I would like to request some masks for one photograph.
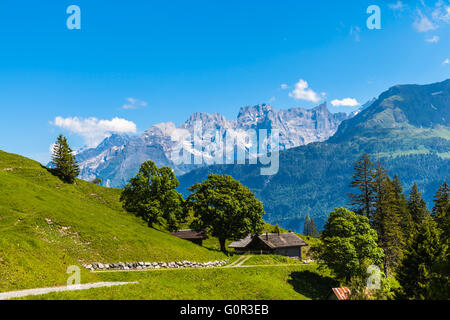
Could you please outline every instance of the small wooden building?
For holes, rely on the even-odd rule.
[[[338,288],[332,288],[332,289],[328,295],[327,300],[349,300],[349,299],[351,292],[349,288],[347,287],[342,287]]]
[[[307,243],[293,233],[265,233],[255,237],[248,236],[243,239],[231,243],[228,247],[234,249],[239,252],[245,252],[258,254],[272,254],[281,255],[294,258],[301,260],[301,246],[307,246]]]
[[[178,237],[182,239],[190,241],[201,246],[203,241],[204,240],[208,238],[206,231],[197,231],[190,229],[184,229],[174,232],[172,232],[171,235]]]

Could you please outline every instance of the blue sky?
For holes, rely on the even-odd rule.
[[[230,119],[235,118],[241,106],[269,103],[277,109],[296,107],[311,108],[326,100],[332,112],[354,110],[358,106],[334,106],[330,105],[363,103],[395,84],[435,82],[450,78],[450,1],[363,1],[299,1],[208,0],[202,1],[113,1],[79,0],[39,1],[1,0],[0,8],[0,149],[24,155],[45,163],[49,160],[49,146],[60,132],[66,134],[74,148],[93,145],[110,132],[140,133],[156,123],[170,121],[180,124],[194,112],[218,112]],[[81,8],[81,30],[68,30],[66,8],[73,3]],[[378,5],[381,10],[381,30],[369,30],[366,25],[368,5]]]

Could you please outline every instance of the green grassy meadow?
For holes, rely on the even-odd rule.
[[[97,262],[108,263],[146,261],[153,262],[160,261],[164,262],[186,260],[201,262],[229,259],[231,263],[240,257],[232,252],[228,256],[220,252],[217,239],[207,239],[202,247],[170,235],[167,231],[151,229],[140,219],[124,211],[119,201],[121,190],[104,188],[88,182],[79,180],[73,185],[64,184],[39,163],[20,156],[0,151],[0,292],[65,285],[69,276],[66,272],[68,266]],[[181,269],[120,272],[90,272],[82,267],[81,283],[109,281],[136,281],[140,283],[115,287],[99,288],[80,291],[55,293],[39,296],[31,296],[24,299],[225,299],[323,299],[336,282],[328,275],[313,265],[303,265],[300,261],[278,256],[253,256],[238,268]],[[251,265],[264,265],[261,267],[251,267]],[[279,264],[292,264],[285,267]],[[304,238],[309,242],[316,240]]]
[[[247,260],[242,264],[245,265],[274,265],[281,264],[283,265],[288,264],[297,265],[302,264],[302,262],[298,260],[291,258],[283,256],[277,255],[268,255],[262,254],[264,255],[253,255]]]
[[[171,300],[175,299],[192,300],[296,300],[325,299],[331,288],[339,284],[324,272],[317,271],[317,266],[307,265],[299,265],[297,266],[281,266],[233,268],[203,269],[179,269],[162,271],[110,272],[98,273],[99,278],[103,281],[139,281],[139,283],[109,288],[98,288],[80,291],[54,293],[38,296],[28,297],[24,299],[61,299],[65,300],[70,299],[92,300],[101,299],[116,299],[125,300],[130,299]]]
[[[166,232],[148,228],[141,220],[123,210],[119,202],[120,190],[104,188],[78,179],[75,185],[64,184],[38,163],[23,157],[0,151],[0,291],[4,291],[61,285],[65,284],[68,276],[66,272],[68,266],[96,262],[106,263],[144,261],[165,261],[188,260],[200,262],[226,259],[225,255],[213,249],[204,248],[172,236]],[[99,280],[96,275],[83,270],[82,277],[84,283]]]

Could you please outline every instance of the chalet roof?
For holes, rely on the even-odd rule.
[[[206,231],[197,231],[190,229],[183,229],[176,232],[171,232],[171,236],[172,235],[176,236],[182,239],[191,240],[195,240],[199,239],[203,240],[208,238]]]
[[[307,246],[307,243],[300,238],[294,233],[265,233],[258,236],[261,241],[262,241],[272,249],[286,247]],[[245,248],[252,241],[252,237],[250,235],[245,238],[234,242],[229,245],[230,248]]]
[[[342,287],[338,288],[332,288],[333,293],[335,294],[338,300],[349,300],[349,297],[351,293],[350,289],[347,287]]]
[[[232,242],[228,247],[231,248],[244,248],[251,242],[252,238],[249,234],[248,236],[244,238],[237,241]]]

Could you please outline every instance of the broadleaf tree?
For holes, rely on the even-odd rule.
[[[206,230],[213,236],[218,238],[222,252],[226,252],[226,240],[237,240],[248,235],[254,236],[260,234],[265,226],[262,217],[265,213],[262,204],[248,188],[244,186],[238,181],[227,175],[210,174],[204,182],[195,184],[188,189],[191,193],[186,200],[186,204],[194,213],[194,220],[190,226],[197,230]]]
[[[175,189],[179,186],[179,182],[172,169],[166,167],[158,168],[153,161],[147,161],[142,164],[138,173],[135,177],[131,178],[121,194],[121,199],[124,209],[142,218],[151,227],[157,224],[167,227],[171,231],[177,230],[179,223],[183,221],[185,217],[185,213],[183,209],[183,196]]]
[[[383,250],[377,246],[377,232],[371,228],[368,218],[343,208],[339,208],[331,212],[322,232],[320,238],[322,242],[311,249],[316,258],[323,262],[334,272],[338,279],[344,280],[347,284],[354,278],[362,278],[366,276],[367,268],[370,265],[380,265],[383,257]]]

